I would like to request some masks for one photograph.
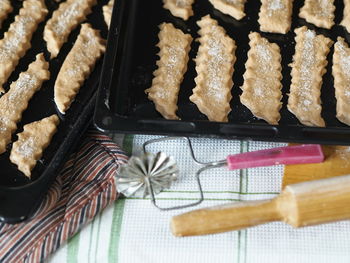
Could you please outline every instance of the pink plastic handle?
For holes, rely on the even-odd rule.
[[[265,150],[262,150],[227,156],[227,163],[229,170],[239,169],[250,168],[283,164],[296,164],[317,163],[321,163],[324,159],[324,155],[322,149],[320,145],[306,144],[305,145],[291,146],[282,147]]]

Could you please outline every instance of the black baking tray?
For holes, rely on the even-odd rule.
[[[36,93],[29,103],[27,110],[23,114],[22,121],[18,124],[18,128],[12,138],[12,142],[17,139],[17,133],[23,131],[23,125],[57,113],[61,120],[58,130],[48,147],[32,172],[32,179],[25,177],[9,159],[12,144],[8,145],[6,153],[0,155],[0,221],[8,223],[16,223],[30,218],[33,214],[52,183],[82,135],[91,122],[96,99],[96,92],[98,85],[102,64],[102,60],[98,62],[93,72],[84,84],[71,107],[65,115],[61,115],[56,108],[54,100],[54,84],[60,68],[66,56],[75,42],[80,30],[80,26],[71,33],[68,41],[63,47],[58,57],[50,61],[50,71],[51,75],[50,80],[44,83],[40,91]],[[30,63],[35,60],[36,53],[44,52],[47,61],[49,58],[49,53],[47,52],[46,45],[42,37],[45,23],[51,16],[53,11],[58,8],[58,3],[53,0],[46,0],[45,2],[49,10],[46,20],[40,24],[31,41],[32,47],[21,60],[13,73],[4,87],[7,91],[11,83],[17,79],[20,72],[25,71]],[[108,29],[104,22],[102,12],[102,6],[109,1],[99,1],[99,4],[94,7],[92,14],[87,17],[87,22],[91,23],[94,28],[101,30],[101,35],[107,37]],[[23,3],[22,1],[11,1],[14,7],[14,11],[3,24],[0,34],[1,39],[13,21]]]
[[[273,141],[336,144],[350,145],[350,128],[340,122],[336,118],[336,102],[331,71],[333,47],[328,57],[327,73],[323,76],[322,97],[323,106],[322,115],[326,122],[327,128],[307,127],[301,124],[287,109],[288,92],[291,81],[289,64],[294,53],[294,29],[304,25],[335,40],[338,36],[342,36],[350,43],[350,36],[343,27],[337,25],[330,30],[318,28],[298,17],[298,12],[304,1],[294,0],[292,23],[292,30],[285,35],[266,33],[260,32],[257,20],[260,7],[260,1],[247,1],[245,8],[247,15],[243,20],[239,21],[214,9],[208,0],[196,0],[193,8],[195,15],[187,21],[172,16],[168,10],[163,9],[161,0],[118,0],[114,8],[110,34],[107,48],[94,118],[96,126],[103,131],[111,132],[154,134],[217,137]],[[199,43],[194,40],[190,53],[190,61],[180,91],[178,105],[178,115],[182,120],[166,120],[156,111],[153,103],[148,100],[144,91],[151,86],[157,59],[158,25],[164,22],[170,22],[195,38],[198,38],[196,21],[207,14],[216,19],[226,30],[229,36],[235,40],[237,44],[235,70],[233,77],[234,83],[232,90],[231,112],[227,123],[209,122],[206,118],[189,99],[195,84],[194,80],[196,76],[194,59],[198,49]],[[270,41],[278,44],[281,48],[283,71],[283,105],[279,125],[274,126],[254,117],[248,109],[240,103],[239,97],[241,93],[240,87],[243,83],[244,65],[247,59],[248,43],[248,34],[252,31],[259,32]],[[342,18],[343,2],[336,0],[336,16],[335,21],[338,25]]]

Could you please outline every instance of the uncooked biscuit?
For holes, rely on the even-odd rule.
[[[348,45],[342,37],[338,37],[338,41],[335,43],[334,47],[333,62],[332,71],[334,78],[335,95],[337,100],[337,104],[336,108],[337,112],[337,118],[342,122],[350,126],[350,49]]]
[[[11,4],[10,0],[1,0],[0,3],[0,28],[2,24],[2,23],[7,17],[10,12],[12,12],[13,9]]]
[[[279,33],[284,34],[288,32],[291,28],[291,24],[293,4],[293,0],[261,0],[262,5],[261,6],[259,14],[259,19],[258,21],[260,25],[260,30],[264,32]]]
[[[67,56],[58,74],[54,88],[54,100],[59,111],[63,114],[67,111],[85,80],[89,75],[93,69],[97,60],[101,57],[105,50],[105,40],[100,37],[99,31],[95,30],[88,24],[83,24],[81,28],[80,33],[73,47]]]
[[[281,69],[282,71],[280,49],[278,45],[274,43],[270,43],[267,39],[261,37],[258,33],[254,32],[249,34],[250,43],[249,41],[250,49],[248,53],[248,59],[245,65],[246,71],[243,76],[244,78],[244,85],[240,88],[244,91],[240,97],[240,99],[243,105],[250,109],[255,116],[264,120],[271,124],[277,125],[280,118],[280,114],[282,94],[281,90],[282,86],[281,82],[282,78]]]
[[[189,17],[193,15],[193,13],[192,6],[195,0],[163,0],[163,6],[164,8],[169,10],[173,16],[179,17],[185,20],[188,20]]]
[[[295,30],[296,35],[295,40],[296,41],[295,52],[291,66],[292,68],[291,74],[292,80],[288,102],[288,108],[299,120],[303,124],[309,126],[317,126],[324,127],[325,123],[321,115],[321,98],[320,100],[322,81],[322,77],[326,71],[327,57],[332,44],[332,40],[322,35],[316,35],[315,31],[308,29],[304,26]]]
[[[25,0],[23,3],[23,7],[20,9],[19,14],[15,17],[15,21],[11,24],[7,32],[5,32],[3,39],[0,40],[0,93],[4,92],[3,86],[17,65],[21,57],[23,57],[26,52],[31,46],[31,38],[39,23],[43,21],[48,11],[43,0]]]
[[[114,2],[114,0],[110,0],[107,5],[103,6],[103,13],[105,22],[109,28],[110,25],[112,14]]]
[[[32,169],[34,168],[37,162],[42,156],[43,152],[47,147],[50,143],[53,136],[56,133],[58,124],[59,124],[59,119],[57,115],[53,115],[38,121],[37,121],[24,125],[23,132],[17,134],[18,139],[13,145],[10,156],[10,159],[12,163],[17,165],[18,169],[26,176],[30,178]]]
[[[342,20],[340,24],[345,27],[348,32],[350,32],[350,2],[349,0],[345,0],[344,3],[343,19]]]
[[[188,54],[190,49],[192,38],[189,34],[184,34],[180,29],[176,29],[171,23],[164,23],[160,25],[159,40],[158,46],[160,50],[159,55],[158,53],[160,59],[157,62],[158,69],[153,72],[154,78],[152,82],[152,87],[144,91],[148,94],[148,98],[154,102],[157,110],[159,112],[167,119],[179,119],[176,114],[179,89],[185,73],[187,69],[187,65],[189,58]]]
[[[218,25],[217,21],[211,18],[207,15],[197,22],[200,28],[199,32],[200,37],[199,39],[200,45],[196,59],[196,65],[197,77],[195,78],[196,86],[193,90],[193,94],[190,98],[191,101],[196,104],[199,110],[208,117],[209,121],[228,122],[228,114],[231,110],[230,105],[230,101],[232,97],[231,92],[233,84],[232,77],[234,69],[233,66],[236,60],[235,53],[236,46],[235,41],[228,36],[223,28]]]
[[[51,73],[48,71],[49,65],[45,60],[43,54],[38,54],[35,61],[30,64],[26,72],[22,72],[17,80],[11,84],[9,91],[0,98],[0,154],[6,151],[7,144],[10,143],[12,134],[17,128],[17,123],[21,120],[23,111],[28,107],[28,103],[32,97],[41,87],[43,82],[49,79]]]
[[[86,17],[91,11],[92,6],[96,4],[98,0],[67,0],[59,5],[59,8],[53,12],[52,18],[49,19],[45,27],[44,32],[44,39],[47,43],[47,48],[51,55],[51,59],[57,56],[63,44],[67,41],[68,37],[72,30],[76,28],[80,23],[84,21]]]
[[[300,17],[305,19],[308,23],[311,23],[319,27],[330,29],[334,24],[334,13],[335,9],[334,0],[305,0],[304,6],[300,9],[299,17],[300,15]]]
[[[231,16],[238,20],[240,20],[246,15],[244,11],[244,8],[246,0],[209,0],[209,1],[214,7],[216,9],[223,13]]]

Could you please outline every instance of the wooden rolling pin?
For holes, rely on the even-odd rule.
[[[312,181],[295,184],[287,186],[280,195],[273,199],[258,201],[245,201],[219,206],[197,210],[172,217],[171,226],[172,231],[175,236],[187,236],[211,234],[241,229],[269,222],[278,221],[283,221],[295,227],[299,227],[324,223],[341,220],[350,219],[350,175]]]

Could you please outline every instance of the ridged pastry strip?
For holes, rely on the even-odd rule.
[[[304,6],[300,9],[299,17],[300,15],[300,17],[305,19],[308,23],[311,23],[319,27],[330,29],[334,24],[334,20],[335,14],[334,16],[335,9],[334,0],[305,0]]]
[[[295,30],[296,35],[295,39],[296,43],[295,49],[295,53],[293,57],[292,68],[291,74],[292,78],[288,103],[288,108],[299,120],[302,124],[309,126],[317,126],[324,127],[325,123],[321,115],[321,98],[320,100],[322,81],[322,77],[326,71],[327,60],[326,58],[332,44],[332,40],[322,35],[316,35],[315,31],[309,30],[304,26]]]
[[[293,0],[261,0],[262,5],[261,6],[259,14],[259,19],[258,21],[260,25],[260,30],[264,32],[278,33],[285,34],[290,30],[291,26],[293,4]]]
[[[20,9],[19,14],[15,17],[15,21],[11,24],[7,32],[5,32],[3,39],[0,40],[0,93],[4,92],[3,86],[17,65],[21,57],[25,55],[26,51],[31,47],[31,39],[33,34],[36,30],[39,23],[43,21],[48,11],[43,0],[25,0],[23,3],[23,7]]]
[[[16,134],[18,135],[18,139],[13,145],[10,156],[10,159],[12,163],[17,165],[18,169],[26,176],[30,178],[32,169],[34,168],[37,162],[42,156],[43,152],[47,147],[50,143],[53,136],[56,133],[58,124],[59,124],[59,119],[57,115],[53,115],[38,121],[37,121],[24,125],[24,129],[23,132]]]
[[[6,151],[6,145],[10,143],[12,134],[17,128],[17,123],[21,120],[23,111],[28,107],[28,103],[32,97],[41,87],[43,82],[49,79],[51,73],[48,71],[49,65],[45,60],[43,54],[36,55],[36,60],[30,64],[26,72],[22,72],[17,80],[11,84],[9,91],[0,98],[0,154]]]
[[[350,32],[350,1],[348,0],[344,0],[344,5],[343,18],[340,24],[345,27],[348,32]]]
[[[281,82],[282,78],[281,69],[282,71],[280,49],[278,45],[274,43],[270,43],[267,39],[261,37],[258,33],[254,32],[249,34],[250,43],[249,41],[250,49],[248,53],[248,59],[245,65],[246,71],[243,76],[244,78],[244,85],[240,88],[244,91],[240,97],[241,102],[257,117],[263,119],[271,124],[277,125],[280,118],[280,114],[282,94],[281,90],[282,86]]]
[[[240,20],[246,15],[244,11],[244,7],[247,0],[209,0],[209,1],[214,7],[216,9],[225,14],[229,15],[238,20]]]
[[[152,87],[144,91],[148,94],[148,98],[153,101],[156,107],[157,111],[161,113],[164,118],[169,119],[179,119],[176,113],[177,109],[178,93],[186,71],[187,71],[187,65],[189,58],[188,52],[189,53],[192,40],[191,35],[183,33],[180,29],[176,29],[171,23],[164,23],[160,25],[159,40],[158,46],[160,50],[158,55],[160,58],[157,62],[158,69],[153,72],[154,78],[152,82]]]
[[[54,100],[59,111],[63,114],[67,111],[74,100],[80,88],[93,69],[97,60],[101,57],[105,50],[105,40],[100,37],[99,31],[95,30],[88,24],[83,24],[81,28],[80,33],[73,47],[67,56],[58,74],[54,88]]]
[[[13,9],[11,4],[10,0],[1,0],[0,3],[0,28],[2,24],[2,23],[7,17],[10,12],[12,12]]]
[[[336,108],[337,112],[337,118],[342,122],[350,126],[350,49],[348,45],[342,37],[338,37],[338,41],[335,43],[334,47],[333,62],[332,71],[334,78],[335,95],[337,100],[337,104]]]
[[[200,111],[207,116],[210,121],[227,122],[228,120],[228,115],[231,110],[230,105],[230,101],[232,97],[231,92],[233,84],[232,77],[234,69],[233,67],[236,59],[235,54],[236,45],[234,40],[230,38],[222,27],[218,25],[217,21],[211,18],[207,15],[197,22],[200,28],[199,32],[200,37],[199,39],[200,45],[196,59],[196,65],[197,77],[195,78],[196,86],[193,90],[193,94],[190,98],[191,101],[196,104]]]
[[[163,0],[163,6],[164,8],[169,10],[173,16],[179,17],[185,20],[186,20],[193,15],[193,11],[192,6],[195,0]]]
[[[47,49],[51,54],[51,58],[55,58],[58,54],[62,46],[67,40],[71,31],[75,29],[78,25],[86,19],[86,17],[91,11],[92,6],[96,4],[98,0],[68,0],[61,3],[58,9],[54,11],[52,17],[48,21],[45,27],[44,32],[44,39],[47,43]]]
[[[107,23],[108,28],[109,28],[111,20],[113,8],[114,2],[114,0],[110,0],[107,5],[103,6],[103,14],[106,25]]]

